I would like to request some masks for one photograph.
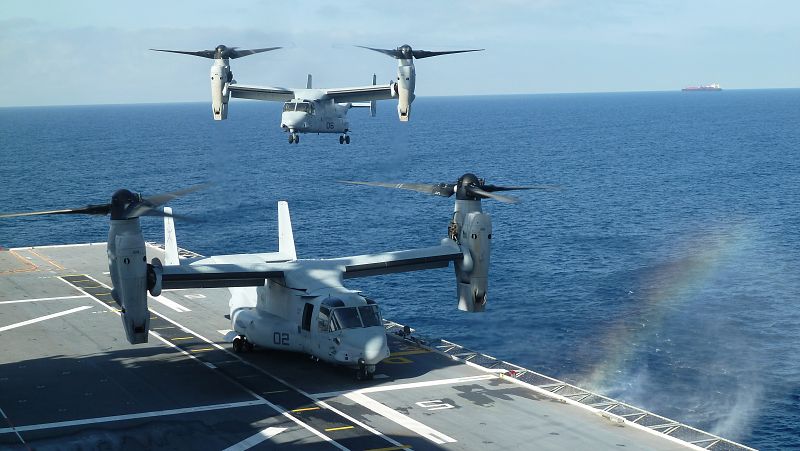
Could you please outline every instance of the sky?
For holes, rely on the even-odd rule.
[[[208,73],[212,60],[148,51],[152,48],[188,50],[212,49],[218,44],[248,48],[283,46],[278,50],[231,61],[236,80],[242,84],[304,88],[307,73],[314,74],[315,87],[346,87],[370,84],[373,72],[383,84],[396,76],[396,62],[387,56],[354,47],[358,45],[391,48],[404,44],[423,50],[487,49],[482,52],[417,60],[417,96],[642,91],[668,91],[691,85],[719,82],[724,89],[800,88],[800,2],[793,0],[613,0],[517,0],[405,1],[399,2],[298,0],[291,2],[241,0],[234,2],[140,0],[127,2],[91,0],[4,0],[0,15],[0,60],[4,61],[4,79],[13,85],[0,96],[0,107],[13,106],[209,101]]]

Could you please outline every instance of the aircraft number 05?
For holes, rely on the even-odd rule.
[[[273,335],[273,340],[274,344],[279,345],[289,346],[289,335],[290,334],[286,333],[275,332]]]

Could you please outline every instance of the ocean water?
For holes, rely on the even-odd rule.
[[[276,250],[276,201],[289,200],[300,258],[340,256],[432,245],[445,236],[453,200],[409,192],[338,184],[336,180],[451,182],[470,171],[495,184],[558,184],[561,190],[518,192],[519,205],[483,202],[493,219],[494,234],[488,312],[468,315],[456,309],[454,274],[450,268],[349,281],[378,300],[387,318],[418,328],[425,336],[446,338],[496,357],[584,386],[680,421],[765,450],[800,447],[800,126],[800,89],[708,93],[634,93],[445,98],[417,98],[410,123],[398,123],[392,102],[379,103],[377,118],[351,110],[352,145],[338,145],[338,135],[303,135],[300,145],[289,145],[279,126],[280,105],[233,101],[228,122],[212,122],[209,104],[178,104],[19,108],[0,108],[0,212],[76,207],[109,201],[112,191],[124,187],[150,195],[212,180],[213,187],[173,202],[172,207],[196,220],[177,224],[179,246],[206,254]],[[106,241],[107,221],[93,216],[0,220],[0,247]],[[144,219],[146,240],[163,241],[161,221]]]

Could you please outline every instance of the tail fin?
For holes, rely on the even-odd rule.
[[[308,74],[307,81],[307,89],[312,89],[312,75],[310,74]]]
[[[279,239],[279,253],[291,260],[297,260],[296,252],[290,216],[288,204],[286,201],[278,201],[278,217]]]
[[[376,115],[376,102],[377,101],[374,100],[370,101],[370,111],[371,117],[375,117]],[[372,85],[376,85],[377,78],[376,80],[376,74],[373,74],[373,80]]]
[[[180,265],[178,251],[176,236],[173,218],[170,216],[164,216],[165,248],[165,258],[164,265],[169,266]],[[164,207],[163,210],[168,215],[172,214],[172,209],[169,207]]]

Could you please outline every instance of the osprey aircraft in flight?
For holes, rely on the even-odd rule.
[[[107,246],[108,264],[113,287],[111,294],[120,307],[123,326],[130,344],[147,343],[151,314],[148,309],[148,292],[155,298],[165,289],[208,288],[229,288],[229,318],[232,331],[227,338],[236,352],[251,351],[254,347],[306,353],[319,360],[354,369],[359,380],[372,378],[377,363],[390,355],[380,310],[375,301],[344,285],[347,279],[402,272],[446,267],[453,261],[458,309],[470,312],[483,312],[487,304],[488,278],[492,232],[491,217],[481,210],[481,199],[491,199],[513,204],[517,199],[497,192],[548,187],[494,186],[469,173],[460,177],[456,183],[418,184],[367,182],[343,182],[354,184],[399,188],[445,197],[456,196],[455,208],[445,236],[436,245],[411,249],[325,259],[299,259],[296,253],[288,206],[284,200],[278,203],[278,252],[212,256],[186,259],[179,258],[172,209],[162,206],[170,200],[197,190],[203,186],[147,197],[122,189],[114,193],[110,203],[90,205],[81,208],[0,215],[6,217],[58,214],[111,215]],[[145,242],[140,225],[140,216],[163,216],[165,229],[165,255],[163,264],[157,257],[147,262]]]
[[[299,143],[301,133],[339,133],[339,144],[350,144],[350,125],[346,118],[349,109],[355,107],[370,108],[371,116],[375,115],[377,100],[397,98],[398,102],[397,110],[400,121],[409,121],[411,104],[415,97],[415,75],[414,60],[448,54],[480,51],[484,49],[444,51],[413,50],[409,45],[403,45],[395,49],[382,49],[358,46],[388,55],[398,60],[397,78],[384,85],[376,85],[376,78],[373,74],[373,85],[344,88],[312,88],[312,78],[309,74],[306,88],[283,88],[239,84],[233,77],[229,60],[253,54],[279,49],[275,47],[242,50],[220,44],[214,50],[185,51],[158,49],[149,49],[154,51],[184,54],[214,59],[210,73],[213,120],[226,120],[230,97],[267,101],[284,102],[280,126],[284,131],[289,133],[288,143]]]

